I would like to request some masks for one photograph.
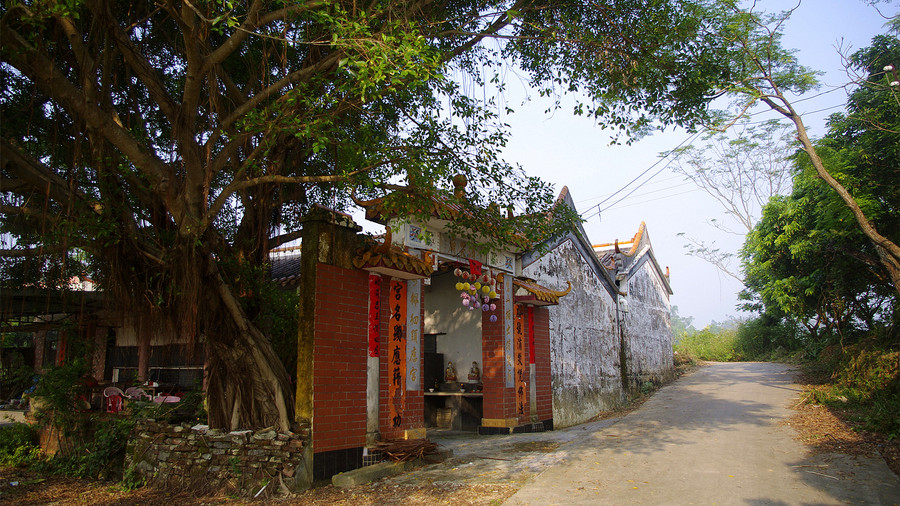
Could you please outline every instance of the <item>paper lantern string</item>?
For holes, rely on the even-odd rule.
[[[480,263],[470,259],[470,271],[465,271],[458,267],[452,272],[459,280],[455,285],[456,290],[460,292],[461,304],[471,310],[480,309],[486,313],[494,313],[497,308],[496,304],[489,302],[493,299],[497,299],[498,295],[496,291],[497,277],[490,271],[482,272]],[[497,322],[496,314],[490,314],[490,322]],[[477,264],[478,272],[471,268]]]

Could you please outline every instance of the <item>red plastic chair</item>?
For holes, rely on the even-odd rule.
[[[108,387],[104,389],[103,394],[106,399],[106,411],[110,413],[119,413],[123,407],[123,399],[125,395],[123,391],[116,387]]]

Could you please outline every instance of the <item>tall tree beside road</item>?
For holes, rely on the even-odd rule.
[[[792,195],[775,199],[764,208],[763,218],[748,237],[743,250],[746,274],[747,297],[759,301],[768,312],[787,316],[806,325],[814,336],[820,323],[841,337],[855,326],[871,332],[879,323],[893,329],[900,309],[895,277],[882,244],[871,240],[866,228],[859,227],[856,214],[862,212],[871,228],[889,237],[897,237],[900,232],[900,140],[900,100],[893,68],[900,59],[900,40],[892,33],[875,37],[870,47],[859,50],[847,59],[854,70],[862,72],[861,85],[850,94],[846,114],[831,115],[826,136],[797,156]],[[821,177],[820,167],[828,167],[830,176],[853,198],[856,208],[847,206],[845,196],[834,191],[832,183]]]
[[[709,92],[732,80],[727,41],[717,36],[728,24],[730,0],[618,0],[614,2],[484,1],[303,1],[164,0],[156,3],[106,0],[44,1],[9,0],[0,7],[0,75],[4,84],[0,97],[2,176],[0,223],[10,239],[3,257],[36,259],[39,266],[65,264],[75,256],[91,264],[91,274],[122,310],[193,340],[205,339],[209,360],[208,400],[209,424],[216,428],[289,427],[294,418],[289,376],[255,321],[261,305],[251,279],[263,273],[268,251],[299,236],[300,219],[315,203],[345,210],[352,190],[365,198],[394,193],[393,211],[419,217],[434,192],[451,190],[450,176],[464,173],[471,184],[462,205],[485,210],[455,224],[458,230],[487,231],[499,241],[513,230],[534,239],[553,231],[542,217],[554,200],[551,186],[521,173],[499,157],[507,135],[495,112],[504,105],[480,92],[486,86],[502,88],[507,74],[497,61],[517,67],[536,91],[551,96],[578,90],[586,97],[575,109],[627,136],[655,125],[690,125],[706,119]],[[518,220],[502,220],[506,209],[517,209]]]
[[[881,268],[891,281],[896,292],[900,295],[900,249],[894,236],[880,227],[877,218],[864,208],[864,194],[854,195],[848,188],[847,184],[834,175],[839,167],[828,167],[818,153],[815,145],[808,135],[800,115],[794,108],[789,97],[809,90],[815,82],[813,72],[801,66],[792,53],[780,47],[782,25],[790,13],[776,16],[765,16],[746,11],[735,18],[741,20],[722,36],[734,43],[736,66],[745,72],[741,79],[721,92],[737,99],[739,117],[760,103],[793,122],[800,143],[817,175],[832,188],[851,212],[858,227],[874,247]],[[873,129],[879,133],[860,138],[859,142],[877,142],[864,140],[874,137],[895,147],[898,143],[897,92],[896,75],[892,73],[897,64],[896,53],[891,49],[896,46],[896,36],[900,23],[896,17],[891,24],[891,33],[876,40],[877,50],[857,52],[849,63],[867,70],[868,76],[848,102],[848,121],[854,124],[850,131]],[[896,173],[896,165],[892,165],[884,176]],[[874,115],[874,110],[884,108],[885,116]]]

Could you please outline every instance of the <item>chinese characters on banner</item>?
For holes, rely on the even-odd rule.
[[[526,392],[525,369],[525,359],[524,354],[525,340],[526,311],[524,306],[520,305],[516,305],[515,328],[514,336],[515,362],[515,380],[516,402],[516,411],[517,415],[525,415]]]
[[[369,304],[368,327],[369,347],[368,349],[369,357],[380,357],[380,308],[381,286],[382,278],[377,275],[369,275]]]
[[[396,428],[402,427],[405,403],[406,359],[407,289],[405,281],[392,280],[390,284],[389,302],[390,318],[388,326],[388,377],[389,413],[391,427]]]
[[[407,282],[407,311],[408,315],[407,328],[406,360],[407,368],[406,391],[415,391],[420,389],[420,372],[419,368],[420,360],[421,312],[421,288],[422,284],[421,280],[411,280]]]
[[[504,349],[504,376],[505,380],[504,384],[507,388],[515,386],[514,367],[515,369],[514,357],[513,334],[513,294],[512,277],[504,273],[502,283],[503,311],[504,323],[503,321]]]
[[[535,344],[534,321],[534,306],[528,306],[527,321],[528,319],[528,330],[529,352],[529,364],[535,364]]]

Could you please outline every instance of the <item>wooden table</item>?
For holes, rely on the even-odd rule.
[[[483,415],[483,393],[479,392],[425,392],[424,413],[426,427],[437,427],[438,409],[450,409],[450,428],[456,430],[475,431],[480,426]]]

